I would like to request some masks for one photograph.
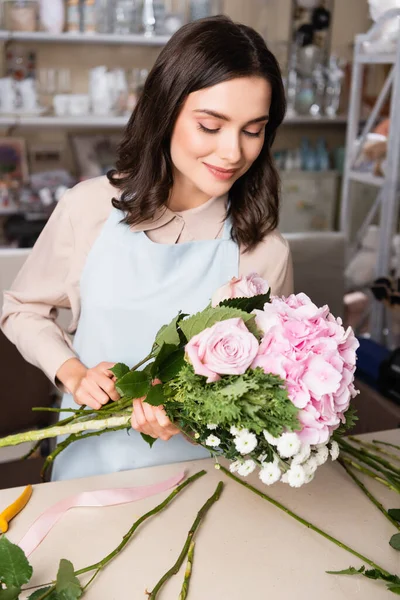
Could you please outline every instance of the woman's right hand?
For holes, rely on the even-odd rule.
[[[82,364],[78,359],[72,358],[64,363],[57,373],[57,377],[71,394],[78,405],[86,405],[97,411],[110,400],[117,401],[120,397],[115,387],[115,377],[110,370],[116,363],[104,362],[100,363],[94,367],[89,369]]]

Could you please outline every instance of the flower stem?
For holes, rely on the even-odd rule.
[[[400,446],[390,443],[378,440],[372,440],[372,441],[374,444],[383,445],[394,448],[400,451]]]
[[[190,544],[188,552],[187,561],[182,588],[180,593],[179,600],[186,600],[189,588],[190,581],[192,570],[194,553],[195,543],[193,540]]]
[[[384,479],[372,471],[355,462],[355,461],[347,457],[342,455],[341,460],[349,464],[354,468],[384,485],[396,493],[400,493],[400,488],[394,485],[385,479]]]
[[[373,450],[374,452],[378,452],[395,460],[400,461],[400,455],[397,455],[381,448],[375,444],[366,442],[359,440],[353,436],[348,436],[348,439],[358,444],[368,450]]]
[[[146,520],[152,516],[160,512],[187,486],[202,476],[206,474],[206,471],[202,470],[190,477],[176,488],[173,491],[164,501],[141,517],[134,523],[130,529],[124,536],[121,543],[110,553],[106,557],[90,566],[81,569],[75,572],[76,576],[95,570],[100,571],[120,553],[128,543],[140,525]]]
[[[152,351],[153,352],[148,353],[150,354],[142,360],[130,369],[131,372],[135,371],[141,366],[150,360],[154,357],[158,354]]]
[[[390,576],[390,573],[369,559],[325,532],[306,520],[300,517],[284,506],[277,501],[271,498],[256,488],[238,478],[227,469],[221,465],[221,470],[228,476],[265,500],[269,502],[299,522],[327,539],[355,556],[375,569],[377,569],[386,575]]]
[[[67,425],[57,425],[53,427],[16,434],[11,435],[0,439],[0,447],[11,446],[17,445],[27,441],[36,441],[67,434],[79,433],[83,431],[94,430],[101,430],[114,428],[124,425],[129,429],[130,423],[131,412],[125,414],[104,419],[74,422]]]
[[[84,433],[77,434],[73,434],[69,435],[67,439],[57,445],[53,452],[47,456],[40,473],[41,480],[44,481],[46,473],[48,469],[54,461],[57,456],[63,451],[71,444],[76,441],[94,436],[97,436],[104,432],[103,430],[101,431],[92,431]],[[113,429],[107,428],[107,431],[117,431],[128,428],[124,425],[120,425],[122,426],[111,428]]]
[[[369,491],[366,487],[351,470],[345,463],[340,457],[338,461],[346,471],[348,474],[364,493],[382,513],[400,532],[400,523],[391,518],[387,511],[383,506]]]
[[[188,533],[184,546],[175,564],[163,575],[154,588],[148,595],[149,600],[155,600],[161,588],[165,583],[169,579],[179,571],[187,554],[193,538],[205,515],[211,507],[220,497],[223,487],[223,482],[219,482],[214,493],[206,502],[200,510]]]
[[[400,470],[395,467],[390,463],[384,459],[370,453],[365,450],[359,449],[356,448],[341,438],[338,442],[341,449],[357,458],[357,459],[361,461],[384,474],[388,479],[392,478],[396,478],[400,477]],[[387,467],[385,469],[381,467]]]

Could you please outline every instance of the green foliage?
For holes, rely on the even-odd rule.
[[[372,569],[366,570],[364,565],[360,569],[356,569],[353,567],[340,571],[326,571],[330,574],[343,575],[355,575],[360,574],[370,579],[377,580],[381,580],[386,582],[388,591],[400,595],[400,579],[397,575],[387,574],[378,569]]]
[[[291,431],[301,429],[297,416],[298,410],[289,399],[282,380],[277,376],[270,374],[265,374],[262,369],[258,368],[242,375],[225,376],[220,381],[212,383],[206,383],[206,379],[195,374],[192,367],[186,363],[175,379],[164,386],[164,393],[167,400],[165,406],[168,415],[179,422],[184,426],[191,426],[195,425],[198,432],[210,422],[229,429],[232,424],[241,428],[247,428],[257,434],[262,433],[263,429],[267,429],[273,436],[278,436],[286,429]]]
[[[13,600],[18,598],[22,585],[26,584],[31,579],[33,570],[21,548],[17,545],[13,544],[3,535],[0,539],[0,563],[1,567],[0,572],[0,600]]]
[[[117,363],[114,367],[109,370],[114,374],[118,381],[119,378],[120,379],[130,371],[129,367],[126,365],[122,363]]]
[[[177,347],[180,343],[180,338],[178,328],[180,322],[186,315],[181,312],[167,325],[163,325],[156,335],[155,345],[161,348],[163,344],[169,344]]]
[[[252,333],[256,332],[254,321],[254,316],[236,308],[224,307],[218,307],[214,308],[208,308],[180,322],[180,327],[188,341],[193,337],[205,329],[210,327],[218,322],[234,318],[240,318],[245,322],[248,327],[252,329]]]
[[[236,308],[249,313],[256,309],[263,310],[264,305],[270,301],[270,290],[265,294],[259,295],[248,298],[243,297],[239,298],[228,299],[220,302],[218,306],[223,307],[227,307]]]
[[[120,395],[130,399],[140,398],[146,396],[150,388],[150,381],[148,373],[143,371],[130,371],[116,382],[116,388]]]
[[[163,344],[155,360],[152,364],[150,372],[153,379],[158,378],[164,382],[173,378],[179,371],[183,364],[184,358],[184,349],[171,344]]]
[[[335,432],[334,436],[340,436],[346,433],[347,431],[352,429],[358,420],[357,412],[355,408],[351,404],[349,408],[345,414],[345,423],[342,423]]]
[[[389,542],[390,546],[395,549],[395,550],[400,551],[400,533],[397,533],[392,536]]]
[[[30,595],[28,600],[40,600],[44,595],[47,600],[78,600],[83,595],[83,591],[79,581],[74,573],[74,568],[71,562],[65,559],[61,559],[59,567],[55,586],[47,586],[36,591],[31,595]],[[46,595],[49,591],[50,593]]]
[[[163,392],[163,384],[156,384],[151,387],[144,401],[145,402],[153,406],[159,406],[163,405],[165,400]]]
[[[141,432],[141,436],[145,442],[149,444],[150,448],[152,447],[157,440],[157,439],[150,436],[146,434],[142,433]]]
[[[74,568],[71,562],[65,559],[61,559],[57,575],[56,586],[56,590],[59,600],[76,600],[82,596],[82,589],[79,581],[74,573]]]
[[[390,509],[389,508],[388,513],[390,517],[398,522],[400,522],[400,509]]]

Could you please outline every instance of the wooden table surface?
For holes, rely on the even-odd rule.
[[[206,468],[208,474],[192,484],[176,497],[166,510],[146,522],[122,553],[98,576],[84,596],[90,600],[144,600],[146,588],[150,590],[175,561],[183,545],[188,531],[199,509],[213,492],[219,480],[224,480],[225,487],[220,500],[212,507],[198,533],[193,571],[188,600],[291,600],[342,600],[388,600],[391,596],[383,584],[358,576],[353,577],[327,575],[326,571],[361,566],[361,562],[216,470],[212,460],[200,460],[83,479],[37,485],[27,508],[12,522],[8,535],[11,541],[18,542],[42,511],[56,502],[80,491],[149,484],[166,479],[184,469],[189,475]],[[376,562],[390,572],[400,574],[400,554],[389,546],[388,541],[396,530],[372,504],[338,464],[330,462],[319,469],[313,482],[297,490],[281,483],[267,488],[256,476],[249,476],[247,480],[300,515]],[[30,586],[54,580],[60,558],[67,558],[79,569],[101,559],[115,548],[137,518],[161,502],[170,492],[163,493],[134,503],[104,508],[79,508],[68,511],[29,558],[35,571]],[[400,507],[400,497],[370,479],[364,479],[372,493],[388,508]],[[159,596],[160,600],[178,600],[184,568],[166,584]],[[400,444],[400,429],[361,436],[365,440],[375,438]],[[14,500],[19,490],[0,490],[0,507],[4,507]]]

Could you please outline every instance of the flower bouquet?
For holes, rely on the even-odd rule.
[[[108,430],[129,429],[132,412],[132,399],[140,398],[154,406],[163,405],[168,416],[187,437],[207,448],[216,459],[223,457],[230,461],[230,471],[245,476],[258,469],[261,481],[268,485],[280,480],[296,488],[311,481],[317,468],[330,457],[337,459],[339,448],[332,434],[353,423],[352,411],[348,411],[351,399],[357,394],[353,382],[358,342],[351,328],[344,330],[341,320],[331,315],[328,306],[318,307],[304,294],[292,295],[286,298],[271,297],[267,282],[254,273],[246,277],[234,278],[215,293],[210,305],[200,312],[191,316],[180,313],[157,333],[151,352],[134,368],[120,363],[113,368],[120,400],[109,404],[97,411],[88,408],[70,409],[72,415],[50,428],[6,437],[0,440],[0,447],[65,434],[69,435],[46,460],[46,469],[69,444],[91,435],[99,435]],[[151,445],[157,441],[143,434],[144,439]]]

